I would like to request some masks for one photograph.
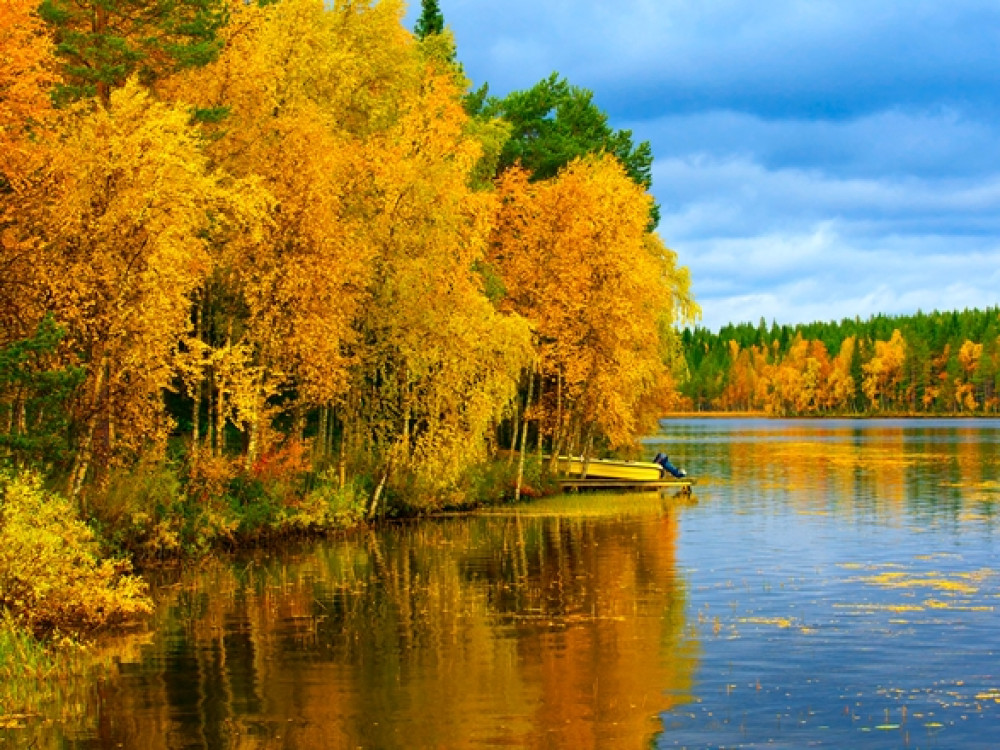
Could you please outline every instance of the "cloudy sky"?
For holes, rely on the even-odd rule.
[[[485,82],[496,96],[527,88],[554,71],[592,92],[614,127],[632,129],[635,141],[649,140],[655,156],[653,192],[664,213],[658,232],[691,270],[695,295],[704,310],[702,324],[714,330],[728,322],[770,320],[786,323],[998,305],[1000,301],[1000,2],[988,0],[438,0],[447,23],[456,36],[459,57],[475,86]],[[419,12],[420,0],[410,0],[409,26]]]

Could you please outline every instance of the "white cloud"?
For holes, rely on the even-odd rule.
[[[675,245],[682,263],[691,269],[694,293],[704,311],[703,325],[714,330],[729,322],[756,322],[762,317],[782,323],[797,323],[860,316],[864,318],[877,313],[910,314],[920,309],[927,311],[993,306],[1000,304],[1000,244],[994,240],[971,239],[958,243],[951,237],[922,237],[910,241],[846,238],[822,224],[811,234],[779,234],[720,240],[712,238]]]
[[[445,0],[441,7],[457,38],[459,56],[475,85],[486,81],[495,95],[526,88],[556,70],[574,84],[591,89],[616,128],[631,128],[636,141],[650,140],[655,157],[653,191],[662,208],[661,235],[691,270],[694,290],[710,328],[740,320],[792,322],[997,304],[1000,276],[1000,105],[995,82],[1000,79],[1000,6],[993,0],[779,0],[763,3],[746,0],[558,0],[496,3]]]

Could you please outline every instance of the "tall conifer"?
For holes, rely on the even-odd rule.
[[[441,34],[444,30],[445,25],[444,18],[439,6],[437,0],[422,0],[421,4],[422,8],[422,12],[414,27],[414,31],[417,37],[422,40],[428,36],[434,34]]]

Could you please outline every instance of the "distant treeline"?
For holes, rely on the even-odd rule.
[[[688,370],[679,387],[691,410],[756,411],[784,415],[879,413],[910,414],[995,414],[1000,406],[1000,307],[902,316],[878,315],[863,321],[859,318],[790,326],[773,323],[726,325],[717,334],[698,326],[681,334]]]

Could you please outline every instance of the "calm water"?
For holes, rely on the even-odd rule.
[[[699,479],[694,501],[653,494],[554,498],[503,513],[435,520],[233,561],[162,582],[154,633],[118,647],[113,674],[92,688],[80,718],[20,735],[42,745],[82,748],[457,748],[496,747],[558,748],[729,747],[988,748],[1000,744],[1000,564],[997,560],[1000,499],[1000,421],[851,421],[684,420],[663,423],[664,435],[645,441],[648,454],[662,449]]]

